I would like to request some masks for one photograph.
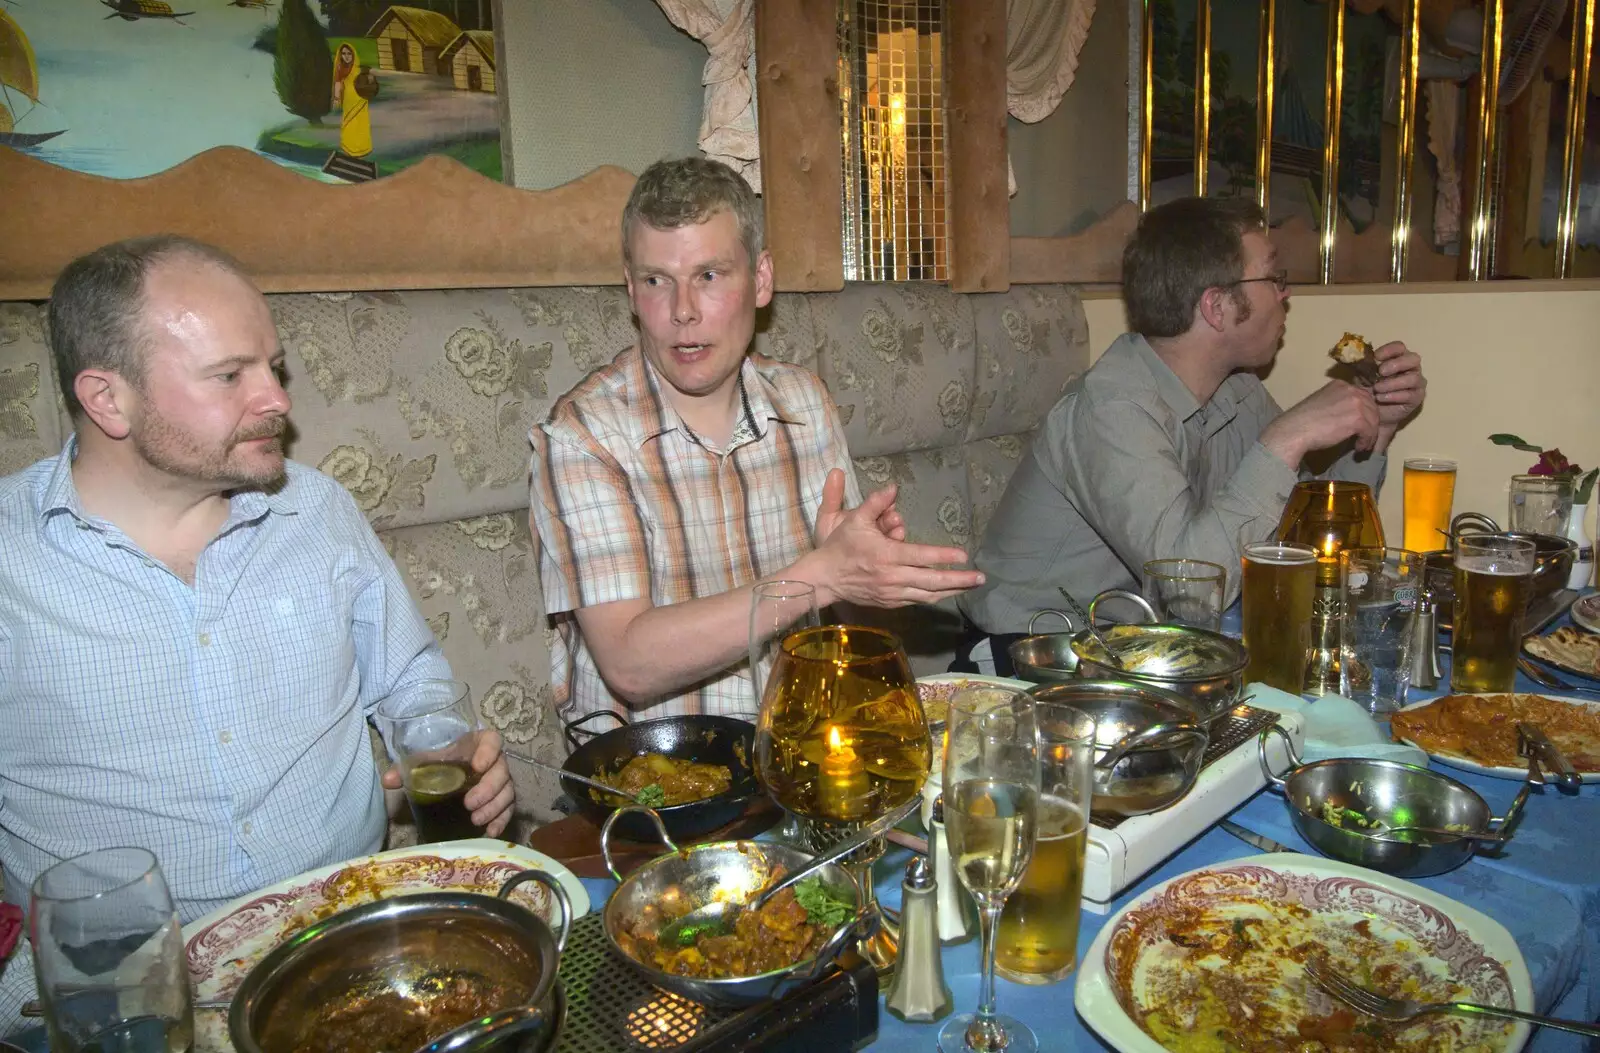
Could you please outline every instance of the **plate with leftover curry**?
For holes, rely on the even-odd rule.
[[[1022,680],[975,673],[953,673],[924,676],[916,679],[918,694],[930,726],[946,723],[949,704],[955,693],[965,687],[972,686],[1000,687],[1021,691],[1028,691],[1037,685]]]
[[[198,999],[230,999],[253,967],[285,939],[312,924],[351,907],[399,895],[440,891],[468,891],[493,896],[507,879],[528,868],[542,869],[558,880],[570,899],[575,919],[589,911],[589,898],[581,882],[571,871],[543,853],[497,839],[485,838],[397,849],[311,870],[239,899],[183,928],[190,978]],[[225,1013],[197,1013],[196,1048],[231,1051]],[[548,890],[531,882],[515,890],[509,898],[532,910],[553,926],[558,912]]]
[[[1600,633],[1600,593],[1593,593],[1581,597],[1573,603],[1570,612],[1573,621],[1578,625],[1594,633]]]
[[[1393,738],[1424,750],[1429,756],[1451,767],[1492,777],[1519,780],[1526,778],[1527,761],[1517,754],[1517,722],[1537,724],[1588,784],[1600,782],[1600,702],[1535,694],[1450,695],[1406,706],[1390,718]]]
[[[1503,926],[1478,911],[1409,882],[1337,861],[1284,852],[1195,870],[1155,886],[1108,920],[1086,954],[1076,988],[1075,1005],[1086,1022],[1120,1053],[1298,1053],[1304,1049],[1328,1053],[1517,1053],[1528,1039],[1528,1025],[1435,1013],[1393,1026],[1352,1011],[1311,983],[1303,968],[1307,956],[1322,955],[1331,968],[1380,993],[1421,1001],[1466,1000],[1532,1010],[1531,977],[1514,939]]]
[[[1600,636],[1572,626],[1563,626],[1546,635],[1531,635],[1524,639],[1523,650],[1526,654],[1562,671],[1593,680],[1600,679]]]

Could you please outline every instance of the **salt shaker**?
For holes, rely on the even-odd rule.
[[[1435,602],[1431,590],[1424,588],[1419,590],[1411,616],[1409,637],[1410,653],[1410,686],[1426,690],[1436,687],[1442,674],[1439,656],[1437,618]]]
[[[943,804],[941,795],[934,800],[928,825],[929,839],[929,857],[933,860],[937,894],[937,920],[939,940],[944,944],[957,944],[971,938],[975,930],[975,907],[956,877],[949,851],[943,815]]]
[[[908,863],[902,885],[900,941],[895,971],[885,996],[885,1008],[896,1017],[909,1022],[933,1022],[949,1014],[953,1007],[952,995],[944,979],[937,928],[936,883],[927,859],[918,855]]]

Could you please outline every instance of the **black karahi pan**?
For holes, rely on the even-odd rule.
[[[743,813],[749,800],[762,794],[753,771],[755,725],[734,717],[702,715],[674,716],[633,723],[610,711],[599,711],[568,724],[567,737],[575,747],[562,766],[564,771],[595,779],[601,772],[614,773],[635,756],[651,753],[727,767],[733,779],[728,789],[717,796],[656,809],[673,839],[697,838],[731,822]],[[581,813],[599,826],[615,808],[596,799],[591,788],[563,777],[563,790],[575,801]],[[660,839],[653,825],[638,812],[624,815],[615,826],[619,836],[646,843]],[[577,726],[599,715],[611,716],[623,725],[577,744]]]

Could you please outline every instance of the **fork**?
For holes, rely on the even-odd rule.
[[[1454,1012],[1470,1015],[1512,1019],[1600,1038],[1600,1026],[1547,1017],[1512,1009],[1469,1002],[1424,1003],[1387,997],[1359,986],[1313,957],[1306,960],[1304,966],[1306,973],[1316,985],[1339,1001],[1367,1015],[1393,1022],[1407,1022],[1421,1015],[1438,1012]]]
[[[1547,688],[1569,691],[1595,693],[1596,688],[1568,683],[1552,674],[1525,657],[1519,656],[1517,660],[1517,667],[1526,675],[1537,683]]]

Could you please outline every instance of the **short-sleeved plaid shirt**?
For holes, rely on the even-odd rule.
[[[661,393],[662,379],[635,345],[584,379],[553,406],[549,419],[531,430],[531,517],[538,547],[545,604],[558,632],[552,651],[552,680],[557,708],[567,720],[602,709],[638,716],[749,713],[755,706],[745,662],[673,696],[632,707],[612,695],[599,673],[572,612],[583,607],[645,597],[658,607],[711,596],[772,576],[809,551],[825,478],[835,466],[847,472],[847,507],[860,501],[837,411],[821,380],[807,370],[751,354],[742,365],[741,380],[748,410],[725,451],[717,449],[691,432]]]

